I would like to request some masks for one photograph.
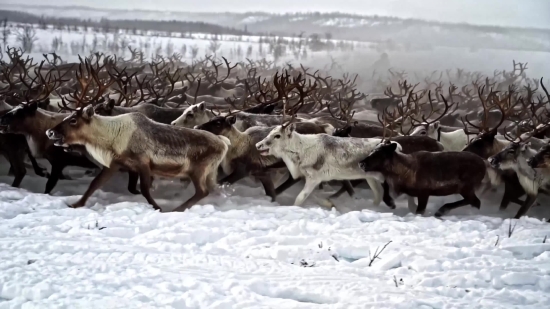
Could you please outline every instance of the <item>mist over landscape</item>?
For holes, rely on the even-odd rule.
[[[83,6],[100,9],[135,10],[198,12],[234,12],[238,13],[251,12],[284,13],[311,12],[338,12],[362,15],[374,15],[421,19],[444,22],[461,23],[467,23],[481,25],[544,28],[550,28],[550,2],[543,0],[526,0],[521,2],[512,0],[487,0],[481,1],[471,0],[453,1],[423,0],[408,1],[394,0],[381,1],[371,0],[346,0],[342,1],[318,0],[313,3],[288,0],[266,0],[262,1],[252,0],[229,1],[221,0],[202,0],[199,5],[185,1],[167,0],[150,1],[146,0],[120,0],[116,1],[100,0],[95,1],[71,0],[59,0],[48,4],[60,7],[69,6]],[[26,0],[20,1],[4,0],[2,2],[23,5],[45,5],[45,1],[33,0]]]

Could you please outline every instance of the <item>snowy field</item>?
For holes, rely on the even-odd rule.
[[[371,65],[379,59],[381,52],[388,52],[392,67],[396,70],[406,70],[412,76],[416,73],[429,75],[434,70],[443,70],[461,68],[467,71],[479,71],[492,76],[495,69],[509,71],[512,67],[512,60],[528,63],[528,77],[538,78],[550,75],[550,65],[547,52],[536,52],[479,48],[475,49],[442,47],[432,47],[421,44],[407,49],[403,46],[388,51],[385,46],[374,43],[351,41],[329,40],[336,46],[334,50],[312,51],[304,42],[298,47],[299,38],[282,37],[277,64],[291,62],[296,66],[300,64],[316,69],[326,69],[330,67],[332,58],[337,62],[339,70],[338,75],[344,73],[359,74],[362,79],[367,80],[372,74]],[[129,59],[131,55],[126,46],[139,49],[147,59],[156,54],[167,56],[179,52],[187,62],[213,54],[211,46],[214,35],[205,33],[166,33],[138,30],[136,35],[122,31],[118,34],[96,32],[89,28],[85,31],[82,27],[77,31],[57,30],[48,25],[48,29],[40,29],[35,25],[36,35],[33,50],[29,55],[37,61],[43,60],[43,53],[56,52],[65,61],[78,62],[78,55],[87,56],[93,51],[100,51],[110,55],[115,54],[120,58]],[[255,36],[219,35],[216,42],[217,48],[216,57],[224,56],[233,63],[240,61],[265,59],[269,61],[274,61],[274,51],[269,43],[274,41],[275,37],[269,37],[266,44],[266,37]],[[12,31],[8,38],[7,45],[13,47],[21,47],[21,42],[17,40],[16,31]],[[193,49],[197,53],[193,57]]]
[[[91,197],[85,208],[71,209],[66,206],[84,192],[90,180],[81,170],[71,170],[69,174],[77,180],[60,181],[52,197],[38,193],[44,189],[45,179],[28,174],[19,190],[0,183],[0,308],[405,308],[550,308],[550,243],[545,239],[550,233],[550,224],[539,219],[550,217],[545,206],[535,206],[529,216],[513,221],[514,232],[509,238],[509,217],[517,212],[517,206],[510,206],[506,213],[499,213],[496,204],[483,200],[482,211],[465,208],[439,220],[432,217],[434,210],[443,203],[443,199],[432,199],[425,217],[412,215],[401,200],[394,212],[383,206],[370,206],[370,190],[360,188],[353,199],[347,196],[335,200],[339,210],[327,211],[311,204],[304,208],[289,206],[299,190],[299,184],[279,199],[280,204],[270,203],[258,185],[243,183],[219,191],[184,213],[160,213],[153,211],[141,196],[130,196],[126,189],[126,175],[122,173]],[[162,208],[172,209],[181,203],[193,193],[192,187],[183,190],[179,181],[161,181],[153,193]],[[391,240],[383,252],[371,264],[371,257]],[[11,183],[11,177],[1,176],[1,183]],[[3,162],[0,175],[7,175],[7,169]]]

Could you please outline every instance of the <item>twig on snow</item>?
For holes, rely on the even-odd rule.
[[[390,240],[389,242],[384,245],[380,251],[379,250],[378,252],[379,248],[378,246],[373,256],[371,257],[369,252],[370,262],[368,266],[370,267],[375,260],[380,258],[379,257],[379,256],[392,241]]]
[[[513,226],[512,225],[512,221],[510,218],[509,224],[508,235],[510,239],[511,237],[512,236],[517,224],[517,221],[515,222]]]

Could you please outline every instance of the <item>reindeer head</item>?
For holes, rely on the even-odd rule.
[[[85,132],[91,126],[95,115],[93,106],[89,105],[83,109],[79,108],[69,116],[67,117],[60,123],[53,128],[46,131],[48,138],[55,141],[56,146],[66,146],[74,144],[84,144],[87,138]]]
[[[520,156],[527,156],[530,144],[531,143],[518,142],[520,143],[512,142],[504,149],[500,152],[493,156],[489,158],[489,162],[493,167],[502,169],[504,170],[513,168],[514,164],[516,164]]]
[[[192,127],[203,124],[211,120],[211,116],[206,109],[205,101],[197,104],[192,105],[185,109],[181,116],[179,117],[170,124],[184,127],[190,128],[194,128]]]
[[[550,167],[550,144],[548,144],[543,147],[531,158],[527,161],[528,165],[533,168],[546,168]]]
[[[410,136],[427,136],[434,139],[437,139],[438,131],[440,128],[440,122],[438,121],[432,122],[434,123],[422,122],[419,126],[415,127],[412,133],[410,133]]]
[[[115,106],[115,101],[112,99],[107,102],[104,102],[96,105],[94,109],[94,112],[99,115],[106,116],[112,116],[113,114],[113,110]]]
[[[471,152],[483,158],[487,158],[491,156],[496,152],[494,151],[495,145],[495,140],[497,132],[496,129],[488,132],[483,132],[478,135],[473,139],[470,142],[462,151]]]
[[[42,102],[37,102],[37,101],[25,104],[21,104],[4,114],[0,119],[0,131],[3,133],[16,133],[23,134],[27,132],[28,128],[30,128],[35,120],[34,116],[36,115],[38,108],[49,105],[49,99]]]
[[[211,120],[201,125],[195,126],[195,130],[196,129],[207,131],[212,133],[216,135],[224,135],[228,133],[236,122],[236,117],[233,115],[225,117],[221,116],[217,116]]]
[[[350,137],[351,131],[352,131],[352,127],[350,126],[347,126],[333,130],[332,136],[339,137]]]
[[[382,172],[385,166],[391,162],[396,151],[400,151],[401,147],[398,143],[392,142],[385,140],[378,145],[366,158],[359,163],[360,168],[367,172]]]
[[[256,148],[257,148],[260,154],[265,156],[270,155],[276,156],[290,143],[296,138],[294,133],[295,131],[295,124],[291,123],[290,124],[277,126],[261,141],[256,144]]]

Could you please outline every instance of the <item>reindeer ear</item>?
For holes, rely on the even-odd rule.
[[[37,111],[38,107],[38,102],[34,101],[36,102],[32,102],[28,104],[28,106],[29,110],[33,112]]]
[[[198,108],[202,111],[204,111],[205,107],[205,103],[203,102],[202,102],[198,104]]]
[[[440,127],[440,121],[437,121],[433,123],[433,126],[435,130],[438,130]]]
[[[115,105],[115,101],[114,99],[110,99],[107,105],[109,109],[113,109]]]
[[[236,117],[234,116],[230,116],[226,118],[226,122],[230,125],[232,125],[236,123]]]
[[[94,110],[92,105],[88,105],[83,109],[82,116],[87,119],[91,118],[94,114]]]
[[[352,128],[351,126],[347,126],[345,129],[345,135],[349,136],[351,134]]]
[[[389,148],[387,148],[389,152],[395,152],[397,148],[397,143],[390,143],[387,147]]]
[[[291,124],[285,129],[287,133],[288,137],[290,137],[293,131],[294,132],[296,128],[296,127],[294,123]]]

